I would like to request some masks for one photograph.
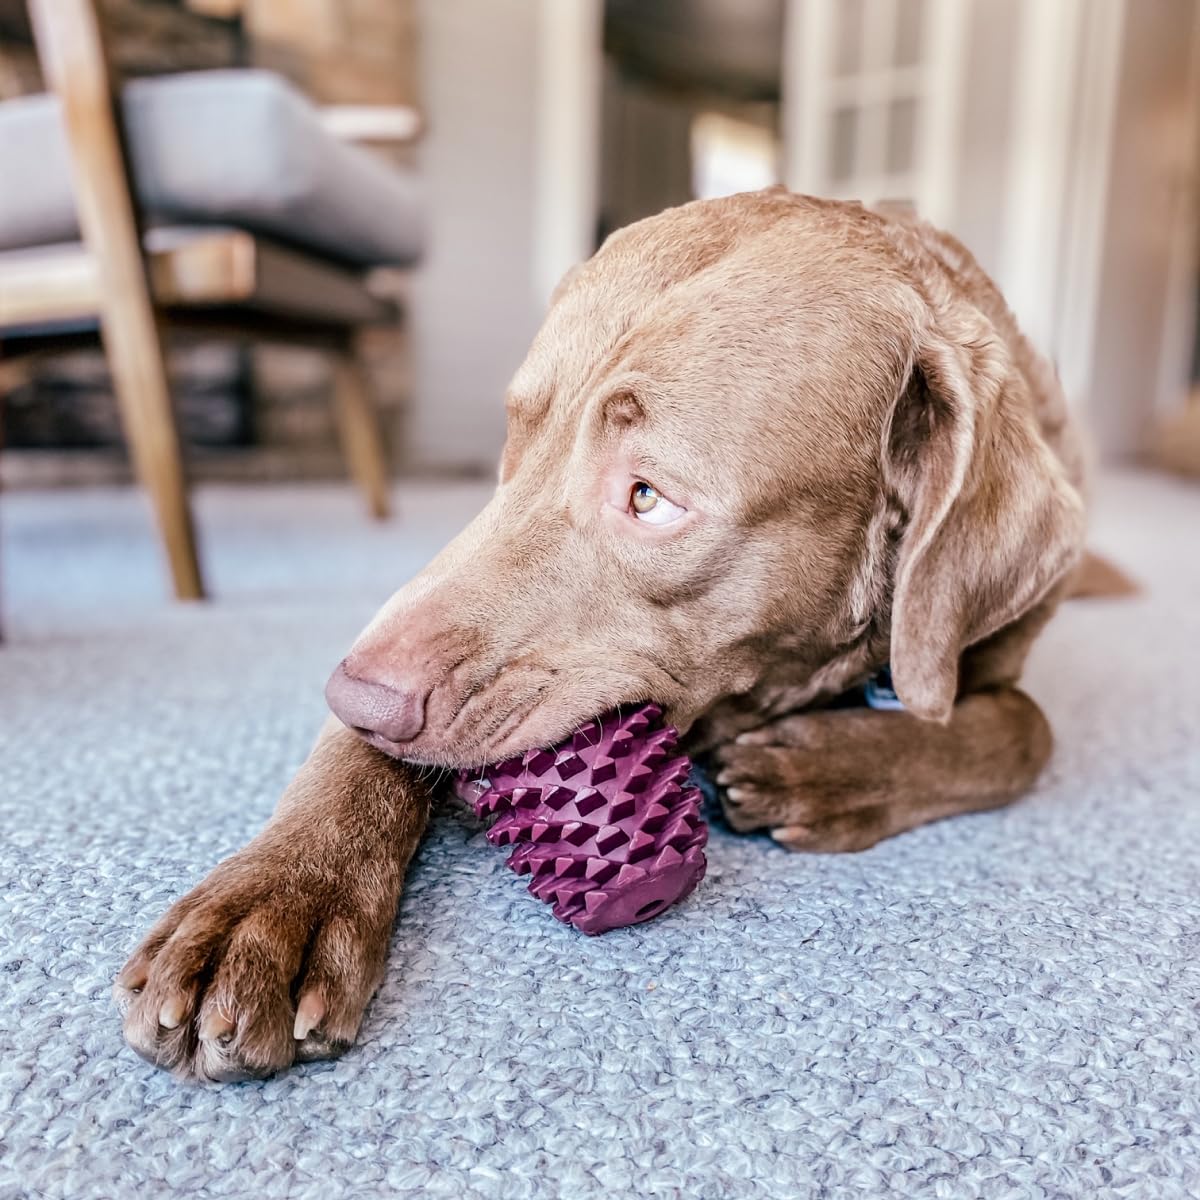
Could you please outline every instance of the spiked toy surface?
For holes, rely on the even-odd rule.
[[[551,906],[555,917],[590,935],[648,920],[690,893],[705,873],[707,830],[699,811],[699,791],[686,783],[691,764],[685,756],[675,755],[677,731],[661,723],[661,709],[647,704],[623,716],[616,713],[590,723],[556,748],[534,750],[484,769],[459,773],[456,790],[481,819],[496,818],[486,835],[494,845],[514,847],[507,864],[518,874],[533,874],[528,891]]]

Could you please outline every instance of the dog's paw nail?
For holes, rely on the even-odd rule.
[[[767,737],[760,731],[750,731],[738,735],[735,740],[736,744],[743,745],[754,745],[763,743]]]
[[[176,994],[165,1001],[160,1009],[158,1022],[161,1027],[169,1030],[177,1028],[181,1022],[186,1011],[186,1003],[184,997]]]
[[[720,786],[726,786],[734,779],[733,775],[728,771],[723,770],[716,775],[715,782]]]
[[[807,840],[811,835],[812,831],[811,827],[803,825],[791,825],[772,828],[770,832],[772,839],[783,844],[790,844]]]
[[[325,1007],[323,999],[315,992],[310,992],[301,997],[297,1009],[294,1027],[294,1039],[302,1042],[321,1021],[325,1014]]]
[[[236,1027],[235,1021],[229,1016],[215,1009],[203,1018],[199,1028],[199,1036],[203,1041],[212,1042],[225,1042],[232,1036]]]
[[[726,789],[726,797],[728,801],[735,805],[740,804],[746,797],[747,793],[743,788],[737,787],[730,787]]]
[[[148,977],[148,968],[143,962],[128,962],[116,978],[116,985],[128,991],[139,992],[144,986]]]

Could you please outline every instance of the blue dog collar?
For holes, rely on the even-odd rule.
[[[885,666],[867,681],[864,691],[867,705],[873,709],[891,711],[904,711],[904,706],[894,689],[890,666]]]

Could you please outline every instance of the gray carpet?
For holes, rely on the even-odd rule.
[[[1200,490],[1124,475],[1101,485],[1094,538],[1149,585],[1143,598],[1071,605],[1038,646],[1028,685],[1055,721],[1060,749],[1038,793],[1009,810],[936,824],[854,857],[803,857],[714,828],[708,878],[691,900],[659,921],[593,941],[553,922],[466,818],[439,818],[410,877],[386,982],[368,1013],[361,1044],[338,1063],[309,1065],[262,1084],[184,1087],[123,1047],[108,983],[148,921],[259,827],[320,724],[322,679],[374,606],[482,502],[481,488],[410,488],[400,496],[406,519],[386,529],[369,528],[344,489],[205,492],[199,504],[219,604],[189,608],[167,606],[139,499],[123,492],[4,496],[1,508],[9,643],[0,654],[0,1196],[517,1197],[1197,1197],[1200,1180]]]

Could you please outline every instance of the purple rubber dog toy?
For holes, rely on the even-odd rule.
[[[497,817],[485,836],[495,845],[515,847],[507,863],[518,874],[533,874],[529,892],[551,905],[555,917],[590,935],[651,919],[691,892],[705,873],[707,828],[699,812],[699,791],[686,783],[691,764],[685,756],[673,756],[677,731],[661,724],[661,708],[650,703],[622,716],[616,713],[590,723],[556,748],[535,750],[484,769],[460,772],[455,791],[482,818]]]

